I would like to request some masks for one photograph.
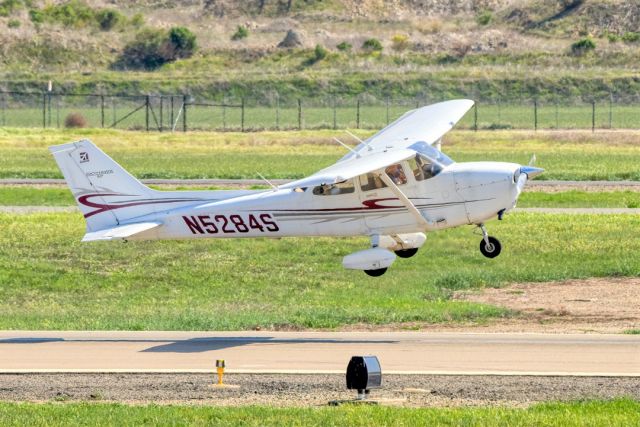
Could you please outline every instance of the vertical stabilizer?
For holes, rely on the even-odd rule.
[[[151,210],[146,206],[153,197],[153,191],[144,185],[124,169],[89,140],[82,141],[49,147],[87,222],[87,231],[95,231],[111,227],[136,216],[143,215]]]

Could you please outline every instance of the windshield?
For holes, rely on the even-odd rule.
[[[408,147],[427,157],[439,163],[444,166],[447,166],[454,163],[454,161],[446,155],[440,151],[423,141],[419,141]]]

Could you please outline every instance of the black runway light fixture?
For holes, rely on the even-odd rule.
[[[380,364],[376,356],[353,356],[347,366],[346,377],[347,388],[351,390],[357,390],[359,400],[367,399],[369,397],[370,389],[380,388],[382,383],[382,376]]]

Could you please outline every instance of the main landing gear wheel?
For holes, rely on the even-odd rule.
[[[413,256],[418,252],[418,248],[410,248],[412,249],[407,249],[399,250],[395,251],[395,254],[401,258],[409,258]]]
[[[501,251],[501,245],[498,239],[491,236],[487,236],[487,243],[484,238],[480,243],[480,250],[483,255],[488,258],[494,258],[498,256]]]
[[[381,268],[383,269],[368,270],[364,270],[365,273],[370,276],[374,277],[378,277],[383,275],[387,270],[387,268]]]

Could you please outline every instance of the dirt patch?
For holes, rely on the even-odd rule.
[[[329,401],[353,399],[356,392],[346,390],[344,375],[244,374],[225,374],[226,383],[241,386],[236,389],[216,389],[210,387],[214,376],[205,374],[4,374],[0,375],[0,401],[94,401],[134,403],[222,405],[227,406],[256,405],[291,406],[326,406]],[[594,398],[605,399],[626,396],[640,399],[640,378],[628,377],[548,377],[528,376],[384,375],[382,389],[372,391],[372,399],[393,400],[395,405],[421,407],[506,405],[511,406],[526,406],[532,403],[549,400],[570,400]]]
[[[631,329],[640,329],[640,278],[592,278],[590,279],[558,281],[560,282],[514,284],[503,288],[488,288],[478,291],[459,292],[454,295],[455,299],[482,303],[509,308],[519,313],[515,318],[501,319],[491,324],[474,327],[465,326],[464,329],[479,329],[483,331],[540,332],[568,333],[579,332],[616,333]]]

